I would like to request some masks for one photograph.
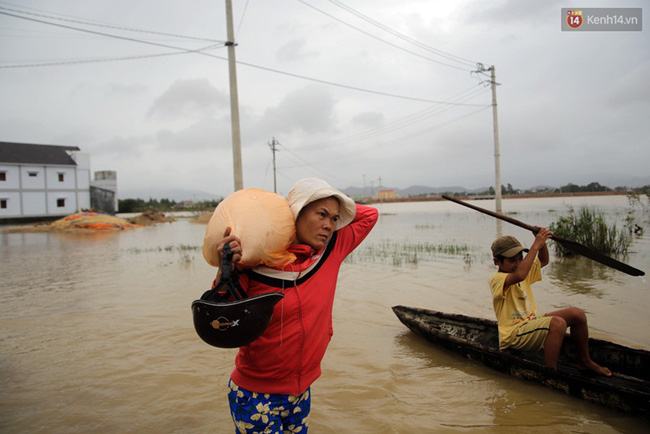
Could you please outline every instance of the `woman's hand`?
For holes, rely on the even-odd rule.
[[[219,282],[221,277],[222,271],[221,266],[223,259],[223,249],[225,245],[229,245],[232,253],[233,253],[232,265],[238,262],[242,259],[242,248],[240,239],[236,236],[231,234],[231,228],[227,227],[224,233],[224,237],[217,245],[217,252],[219,267],[216,278],[216,282]]]
[[[231,234],[231,228],[227,227],[224,233],[224,238],[218,243],[217,248],[217,253],[219,260],[220,265],[223,258],[223,249],[225,245],[229,245],[231,250],[233,253],[233,264],[239,262],[242,257],[242,248],[240,239],[236,236]]]

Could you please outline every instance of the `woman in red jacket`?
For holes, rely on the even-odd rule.
[[[250,297],[268,292],[281,291],[286,295],[275,307],[271,322],[261,337],[239,350],[230,382],[229,401],[233,420],[239,432],[307,432],[310,407],[310,386],[321,374],[320,364],[332,335],[332,309],[339,268],[345,257],[355,249],[369,233],[377,221],[378,213],[375,208],[355,204],[353,200],[320,179],[306,178],[296,183],[289,192],[288,201],[296,221],[296,241],[288,248],[297,258],[293,263],[281,269],[260,266],[243,271],[240,276],[240,283]],[[236,236],[228,234],[217,246],[219,258],[224,245],[228,244],[234,253],[233,262],[239,261],[242,253],[240,240]]]

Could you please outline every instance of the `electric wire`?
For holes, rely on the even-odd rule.
[[[457,103],[395,94],[352,86],[292,73],[237,60],[236,64],[271,72],[291,77],[350,90],[394,98],[406,100],[423,102],[446,105],[473,106],[484,106],[484,104],[475,104]],[[210,54],[200,50],[186,48],[128,37],[102,32],[70,26],[64,24],[54,23],[35,18],[27,17],[22,16],[0,10],[0,15],[12,16],[16,18],[67,29],[74,30],[97,35],[155,46],[180,50],[185,52],[198,54],[227,61],[227,57]],[[41,63],[39,64],[7,65],[0,65],[0,69],[9,68],[24,68],[34,66],[48,66]]]
[[[42,67],[59,66],[79,64],[86,64],[108,62],[133,60],[171,56],[189,54],[201,52],[217,48],[223,48],[224,46],[220,44],[213,44],[206,47],[195,50],[181,51],[177,51],[165,53],[135,55],[129,56],[106,57],[104,58],[57,61],[46,62],[25,64],[3,65],[0,65],[0,69],[4,69],[34,67]]]
[[[235,40],[237,40],[237,37],[240,33],[241,28],[243,24],[244,18],[245,18],[249,3],[249,0],[247,0],[240,20],[236,31],[235,34]]]
[[[178,54],[197,53],[224,60],[228,60],[220,56],[216,56],[204,53],[205,50],[212,49],[218,46],[223,47],[222,42],[198,49],[189,49],[148,41],[84,29],[53,23],[0,11],[1,14],[73,30],[124,40],[180,50],[181,52],[133,56],[127,56],[111,58],[54,62],[26,65],[0,65],[0,68],[14,67],[43,66],[83,63],[156,57]],[[490,107],[490,105],[480,104],[465,104],[461,102],[467,100],[467,98],[454,102],[450,101],[437,101],[420,98],[408,97],[349,86],[303,76],[260,66],[240,61],[239,64],[259,69],[339,87],[381,95],[445,105],[450,106],[476,106],[482,108],[463,117],[466,117]],[[426,115],[429,109],[425,109],[419,118],[415,117],[409,120],[403,118],[401,126],[399,121],[390,126],[384,127],[373,133],[369,132],[361,133],[355,139],[360,140],[368,140],[374,136],[399,129],[419,121],[431,114]],[[325,161],[337,160],[342,157],[361,154],[365,153],[374,148],[388,145],[417,137],[441,126],[434,126],[387,142],[360,149],[355,150],[343,156],[339,156]],[[311,167],[313,171],[324,174],[322,170],[301,157],[285,146],[280,145],[303,164],[296,166],[281,167],[281,169],[296,167],[304,167],[305,164]],[[178,37],[197,40],[207,40],[204,38],[194,38],[156,32],[141,31],[146,33]],[[140,30],[115,26],[103,25],[105,27],[123,30],[136,31]],[[90,23],[79,20],[72,20],[67,19],[63,21],[88,24]],[[32,14],[30,15],[45,17],[52,19],[59,19],[54,17],[41,14]],[[328,175],[330,179],[337,177]],[[9,9],[0,7],[0,9]],[[320,160],[319,164],[324,161]]]
[[[481,112],[488,109],[488,107],[484,107],[454,119],[402,136],[390,140],[365,147],[353,150],[347,153],[326,159],[320,159],[318,163],[322,163],[330,161],[335,161],[353,156],[363,155],[372,150],[396,144],[402,144],[408,141],[446,126]]]
[[[303,164],[296,164],[295,166],[285,167],[288,169],[293,169],[297,168],[308,169],[305,176],[312,176],[319,175],[321,178],[330,180],[337,180],[342,183],[346,183],[348,181],[330,172],[324,171],[322,167],[311,163],[303,159],[296,154],[293,154],[295,158],[303,162]],[[282,172],[277,171],[277,169],[285,169],[283,168],[276,168],[276,174],[284,178],[289,181],[294,182],[296,177],[289,177]],[[284,147],[282,148],[290,152],[291,152],[288,148]]]
[[[297,0],[301,3],[333,19],[337,21],[381,42],[408,53],[426,60],[445,66],[452,68],[457,69],[468,72],[472,71],[466,67],[461,67],[442,62],[438,60],[427,57],[420,54],[399,46],[391,42],[385,40],[361,29],[338,18],[302,0]]]
[[[392,139],[388,141],[365,147],[356,149],[344,154],[338,154],[334,157],[323,159],[319,159],[317,164],[322,167],[323,163],[327,163],[333,161],[340,161],[342,158],[346,160],[353,156],[363,155],[375,149],[397,144],[404,144],[404,142],[411,140],[436,130],[454,123],[466,118],[477,114],[488,109],[490,107],[483,107],[478,109],[457,118],[402,136]],[[308,165],[315,170],[317,167],[307,160],[301,157],[293,151],[282,144],[282,148],[302,162],[293,166],[281,166],[277,168],[281,170],[291,169]]]
[[[3,10],[42,18],[46,18],[70,23],[86,25],[107,28],[117,30],[124,30],[132,32],[136,32],[183,39],[199,41],[204,41],[225,44],[225,41],[175,34],[155,31],[145,30],[109,24],[103,24],[86,20],[56,17],[56,16],[40,13],[36,13],[0,6],[0,10]]]
[[[13,17],[25,20],[67,29],[113,38],[133,42],[174,49],[202,54],[206,54],[196,50],[183,48],[170,45],[123,36],[102,32],[70,26],[63,24],[49,22],[34,18],[26,17],[7,12],[0,10],[0,15],[12,16]],[[225,45],[224,41],[219,43]]]
[[[424,98],[407,96],[378,91],[347,85],[332,82],[325,80],[315,78],[278,70],[253,64],[237,60],[237,64],[268,71],[292,77],[337,87],[347,89],[389,97],[407,100],[447,105],[472,106],[483,106],[486,104],[472,104],[456,103],[445,101],[435,100]],[[209,54],[203,53],[205,55]]]
[[[466,64],[469,66],[474,66],[477,62],[447,53],[424,44],[385,25],[361,13],[337,0],[329,0],[329,2],[351,13],[369,23],[396,36],[401,39],[411,43],[421,48],[446,58],[457,62]]]
[[[401,118],[384,126],[368,130],[348,136],[330,140],[305,147],[309,149],[319,149],[325,147],[336,147],[346,145],[350,143],[364,141],[380,135],[398,130],[430,118],[441,113],[454,106],[438,106],[436,105],[407,116]],[[460,102],[465,101],[487,92],[488,89],[484,87],[477,89],[474,87],[471,89],[472,93],[461,98],[455,101]],[[468,92],[468,89],[454,96],[453,98]],[[484,105],[487,107],[490,105]]]

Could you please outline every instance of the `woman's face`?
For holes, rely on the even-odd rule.
[[[305,244],[316,250],[321,249],[327,242],[336,229],[336,226],[339,220],[339,201],[334,197],[328,197],[312,202],[302,209],[296,221],[296,238],[298,243]]]

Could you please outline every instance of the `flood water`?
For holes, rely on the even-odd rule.
[[[183,221],[114,233],[71,234],[53,233],[0,233],[0,431],[8,433],[148,432],[167,433],[233,433],[225,390],[237,350],[213,349],[201,341],[193,330],[190,303],[208,288],[216,270],[205,263],[200,252],[205,226]],[[323,376],[312,385],[311,433],[340,433],[502,432],[515,429],[530,432],[583,432],[587,433],[648,432],[649,423],[497,372],[432,345],[407,330],[392,313],[391,306],[401,304],[475,316],[494,318],[487,278],[494,271],[489,246],[498,233],[516,236],[528,247],[533,241],[532,233],[447,201],[377,205],[381,217],[374,231],[342,267],[334,311],[334,336],[323,362]],[[650,350],[648,323],[650,285],[644,277],[632,277],[586,259],[558,259],[551,248],[551,264],[543,270],[544,280],[533,287],[541,312],[573,305],[582,307],[588,315],[592,336]],[[567,198],[503,200],[503,211],[528,224],[546,226],[581,203],[595,206],[621,227],[629,207],[625,196]],[[646,235],[635,238],[625,263],[650,272],[650,214],[636,213]],[[478,201],[472,203],[493,210],[494,202]]]

